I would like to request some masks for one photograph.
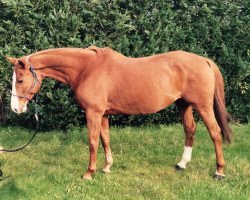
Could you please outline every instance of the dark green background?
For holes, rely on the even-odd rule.
[[[210,1],[200,0],[174,0],[155,1],[147,0],[134,0],[130,1],[120,0],[109,1],[93,0],[86,1],[78,0],[36,0],[32,1],[26,0],[0,0],[0,87],[1,105],[0,120],[2,124],[33,125],[33,105],[28,113],[18,116],[10,111],[10,94],[12,74],[12,67],[5,60],[4,55],[19,57],[28,54],[45,49],[59,47],[80,47],[85,48],[92,44],[101,47],[107,46],[128,56],[139,57],[180,49],[206,56],[212,59],[219,65],[225,80],[226,103],[228,110],[238,122],[248,122],[250,110],[250,69],[249,62],[250,54],[249,45],[250,38],[249,17],[250,0],[214,0]],[[73,93],[68,87],[48,78],[43,84],[39,97],[39,107],[42,129],[65,128],[71,125],[85,124],[83,112],[76,104]],[[180,121],[174,105],[156,114],[147,116],[111,116],[111,124],[128,125],[137,125],[145,123],[172,123]]]

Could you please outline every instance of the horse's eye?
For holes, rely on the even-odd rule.
[[[21,80],[17,80],[18,85],[19,84],[21,84],[25,81]]]

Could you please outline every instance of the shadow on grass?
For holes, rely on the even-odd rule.
[[[18,199],[22,198],[24,199],[28,199],[27,195],[24,191],[19,188],[18,187],[14,179],[12,178],[6,178],[0,182],[0,195],[1,199],[7,200],[10,199],[10,200],[14,199]]]

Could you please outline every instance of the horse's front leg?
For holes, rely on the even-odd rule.
[[[87,110],[86,112],[87,124],[88,132],[89,148],[90,156],[89,160],[89,164],[87,172],[82,177],[89,180],[92,179],[92,175],[95,173],[96,169],[97,153],[99,140],[100,132],[101,128],[102,114],[92,110]]]
[[[109,123],[108,118],[104,116],[103,118],[102,116],[101,129],[101,139],[105,154],[105,165],[103,169],[104,172],[110,172],[110,167],[112,166],[113,162],[110,146],[110,138]]]

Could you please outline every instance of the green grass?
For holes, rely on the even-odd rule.
[[[120,199],[188,199],[197,200],[214,199],[236,200],[250,199],[249,183],[250,179],[250,125],[232,125],[234,133],[234,142],[230,145],[224,145],[224,152],[227,166],[225,170],[226,178],[221,181],[217,181],[212,178],[215,171],[215,155],[213,145],[206,130],[202,124],[198,124],[192,160],[188,165],[186,170],[182,172],[176,172],[173,166],[180,160],[184,146],[182,126],[178,125],[169,126],[165,125],[140,127],[111,127],[111,145],[113,153],[114,164],[109,175],[101,172],[104,161],[103,149],[99,146],[98,161],[98,170],[92,181],[87,181],[80,178],[86,169],[88,162],[88,152],[86,128],[73,127],[66,133],[58,131],[39,133],[33,142],[25,149],[16,153],[8,153],[0,154],[0,165],[6,179],[0,181],[0,200],[26,199],[85,199]],[[33,131],[17,127],[1,127],[0,134],[0,144],[6,148],[17,147],[27,142],[33,133]]]

